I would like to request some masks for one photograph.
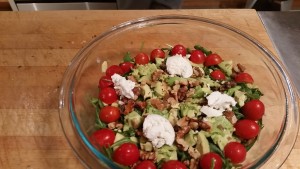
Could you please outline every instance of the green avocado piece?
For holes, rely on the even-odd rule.
[[[167,86],[166,83],[158,81],[157,81],[154,88],[154,92],[157,97],[161,98],[165,96],[165,94],[169,93],[168,92]]]
[[[235,92],[236,91],[241,89],[241,86],[236,86],[234,87],[233,87],[224,92],[225,93],[230,96],[234,96],[233,95]]]
[[[210,152],[209,142],[208,141],[204,133],[204,131],[201,131],[197,133],[197,139],[196,148],[200,153],[201,155],[206,153]]]
[[[143,92],[142,93],[145,101],[146,98],[152,98],[153,96],[152,90],[150,89],[149,85],[145,84],[140,86],[142,87],[141,88]]]
[[[165,161],[173,160],[177,160],[177,150],[176,146],[172,145],[173,146],[166,145],[162,146],[163,147],[157,149],[156,152],[156,162]]]
[[[177,81],[179,81],[180,77],[176,76],[172,77],[169,77],[165,79],[165,80],[168,85],[168,86],[172,86],[175,85],[176,80]]]
[[[147,104],[146,111],[143,113],[150,114],[157,114],[162,116],[166,118],[167,120],[169,115],[168,110],[166,110],[166,109],[162,111],[157,109],[150,104],[152,103],[147,102]]]
[[[140,146],[142,150],[148,151],[152,151],[153,149],[153,147],[151,143],[149,142],[145,142],[147,143],[140,143]]]
[[[156,65],[152,63],[147,63],[149,64],[142,65],[138,65],[137,68],[140,75],[143,76],[150,75],[157,70],[157,69]]]
[[[247,99],[246,95],[244,94],[246,93],[238,90],[237,89],[234,93],[234,97],[235,99],[238,103],[240,107],[244,106],[245,102]]]
[[[231,76],[232,74],[232,68],[233,62],[230,60],[226,60],[228,61],[224,61],[217,65],[221,68],[221,69],[227,76]]]
[[[161,64],[163,63],[165,59],[156,57],[155,59],[156,67],[159,68],[160,68]]]
[[[197,140],[195,138],[195,134],[196,134],[194,130],[190,130],[184,137],[185,142],[187,142],[189,146],[194,146],[197,142]]]
[[[203,86],[217,87],[221,86],[220,85],[220,84],[213,80],[208,77],[201,77],[200,81],[205,85]]]
[[[136,111],[132,111],[132,112],[125,116],[124,119],[124,124],[123,131],[125,131],[129,129],[130,127],[134,129],[137,129],[142,123],[142,116],[137,113]]]
[[[178,111],[180,110],[173,108],[171,110],[170,108],[169,115],[168,119],[169,121],[172,125],[173,126],[175,126],[178,120]]]
[[[180,105],[180,109],[181,115],[182,117],[186,116],[191,118],[196,117],[196,116],[201,114],[200,110],[200,106],[196,104],[194,104],[187,102],[182,103]]]

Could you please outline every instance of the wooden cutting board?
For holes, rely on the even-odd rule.
[[[268,36],[255,10],[187,10],[119,11],[60,11],[38,12],[0,12],[0,70],[0,168],[7,169],[80,169],[84,168],[73,153],[64,136],[59,122],[58,107],[58,92],[63,74],[70,61],[79,49],[96,36],[109,28],[122,22],[144,16],[148,16],[166,14],[180,14],[200,16],[216,20],[231,25],[244,31],[258,40],[274,53],[276,53]],[[300,168],[300,140],[297,139],[296,145],[282,168]]]

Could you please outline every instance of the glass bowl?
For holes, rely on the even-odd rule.
[[[168,45],[182,44],[188,47],[192,47],[196,44],[200,44],[208,49],[221,55],[224,60],[233,60],[234,63],[240,63],[246,66],[248,72],[253,76],[255,83],[265,95],[261,99],[265,105],[266,112],[263,118],[264,127],[260,133],[258,141],[247,154],[247,158],[243,165],[244,168],[279,168],[287,158],[295,142],[298,130],[299,119],[298,110],[298,98],[295,90],[285,68],[275,56],[255,39],[240,30],[225,24],[208,19],[199,17],[179,15],[167,15],[163,16],[146,17],[126,22],[112,28],[106,32],[98,36],[79,51],[70,64],[64,75],[60,92],[59,104],[60,112],[60,118],[64,133],[70,145],[78,157],[87,168],[117,168],[119,167],[94,148],[88,140],[88,135],[93,131],[96,117],[94,108],[89,101],[91,97],[98,97],[98,82],[101,75],[101,67],[103,62],[107,61],[108,65],[119,64],[122,60],[123,55],[129,51],[134,55],[141,51],[149,54],[153,48],[157,48],[168,47]]]

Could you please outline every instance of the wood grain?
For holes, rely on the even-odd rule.
[[[274,53],[276,53],[268,36],[257,14],[254,10],[237,10],[233,9],[225,10],[219,10],[168,10],[146,11],[60,11],[38,12],[0,12],[0,104],[0,168],[9,169],[40,169],[44,168],[55,169],[82,169],[83,167],[72,151],[64,137],[59,121],[58,108],[58,92],[64,71],[78,50],[97,35],[122,22],[140,17],[167,14],[178,14],[191,15],[209,18],[225,23],[238,28],[249,34],[258,40]],[[282,168],[300,168],[299,160],[300,146],[300,140],[298,139],[294,148],[289,157]]]

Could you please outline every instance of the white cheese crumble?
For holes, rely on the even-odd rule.
[[[231,110],[231,106],[235,106],[236,104],[236,102],[233,97],[229,96],[230,95],[220,93],[219,91],[214,91],[216,92],[212,92],[209,96],[206,97],[208,101],[208,106],[205,106],[201,107],[200,111],[205,114],[208,116],[206,117],[212,117],[221,116],[224,110]]]
[[[171,146],[173,143],[175,139],[175,133],[174,129],[169,121],[165,118],[159,115],[155,114],[149,114],[145,119],[143,125],[143,132],[145,137],[149,139],[154,147],[159,148],[166,144]]]
[[[167,70],[170,75],[177,75],[181,76],[185,78],[192,76],[193,72],[192,66],[189,60],[184,57],[182,57],[182,55],[175,54],[177,55],[172,56],[167,58],[166,64]]]
[[[135,86],[135,83],[134,82],[130,80],[126,80],[126,78],[122,76],[119,75],[119,74],[115,74],[111,76],[112,82],[114,83],[114,87],[117,91],[118,89],[119,94],[126,97],[130,99],[133,99],[134,98],[134,94],[132,90]]]

